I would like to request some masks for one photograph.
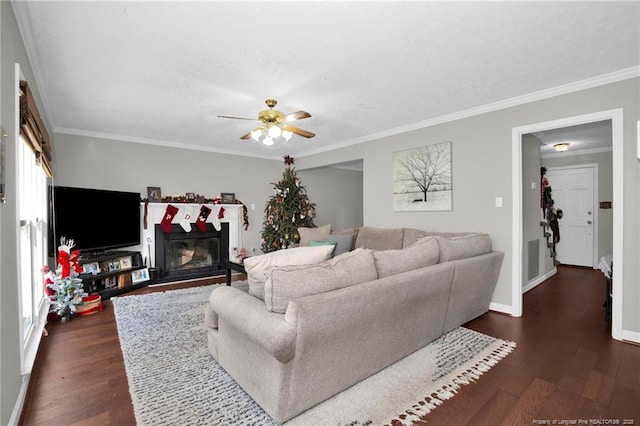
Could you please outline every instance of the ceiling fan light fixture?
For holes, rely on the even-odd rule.
[[[313,133],[290,124],[292,121],[310,118],[312,115],[305,111],[296,111],[292,113],[285,114],[280,111],[273,109],[277,103],[276,99],[271,99],[264,100],[269,109],[264,110],[259,112],[257,121],[261,122],[261,126],[254,130],[241,136],[240,139],[244,140],[251,139],[263,143],[268,146],[273,145],[281,137],[285,142],[290,140],[294,134],[307,138],[312,138],[317,136]],[[218,118],[246,120],[254,121],[256,119],[223,115],[218,115]]]
[[[259,141],[259,140],[262,135],[262,130],[258,129],[251,131],[251,138],[255,140],[255,141]]]
[[[553,145],[554,150],[558,152],[563,152],[567,151],[570,145],[569,143],[558,143]]]
[[[268,132],[268,136],[272,138],[277,138],[281,136],[282,132],[281,128],[278,126],[277,125],[269,127]]]

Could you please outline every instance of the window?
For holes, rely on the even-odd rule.
[[[19,279],[20,287],[20,310],[22,318],[22,341],[24,350],[22,366],[24,373],[28,372],[33,361],[39,338],[40,325],[44,323],[48,308],[44,297],[43,276],[41,269],[46,262],[47,222],[46,198],[47,177],[42,168],[37,165],[35,155],[21,136],[18,151],[18,211],[20,227],[19,237],[20,263]]]
[[[47,261],[47,235],[48,229],[47,216],[47,182],[50,171],[45,149],[50,153],[48,134],[41,119],[28,86],[25,81],[20,81],[20,136],[17,148],[17,213],[19,221],[18,260],[19,309],[21,317],[20,326],[20,335],[22,344],[21,359],[21,369],[23,374],[30,373],[40,340],[41,334],[49,308],[44,291],[44,279],[41,270]]]

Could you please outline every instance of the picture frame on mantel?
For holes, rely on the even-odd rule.
[[[221,193],[221,200],[222,204],[235,204],[236,200],[235,195],[235,193]]]
[[[147,198],[149,202],[158,202],[158,203],[162,201],[161,191],[161,187],[154,187],[148,186],[147,189]]]

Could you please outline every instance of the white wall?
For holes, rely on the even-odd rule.
[[[123,142],[112,140],[55,133],[53,140],[55,184],[59,185],[139,192],[145,198],[147,186],[160,186],[163,195],[184,195],[187,191],[213,198],[223,192],[231,192],[249,208],[249,228],[244,234],[244,245],[250,255],[254,247],[259,254],[261,246],[261,233],[265,207],[273,192],[273,184],[282,178],[284,163],[280,161]],[[360,226],[362,222],[362,173],[347,170],[331,169],[332,170],[297,171],[311,201],[317,204],[317,224],[331,223],[338,227]]]
[[[615,108],[624,108],[624,277],[623,329],[640,334],[640,313],[637,308],[640,301],[640,252],[639,205],[639,166],[636,156],[636,122],[639,117],[638,95],[640,78],[627,80],[561,95],[471,117],[443,123],[349,147],[299,158],[298,163],[299,168],[311,168],[358,159],[364,159],[364,225],[386,227],[403,226],[431,230],[460,231],[481,231],[490,233],[494,248],[506,252],[493,299],[494,303],[511,306],[512,302],[512,210],[514,202],[511,198],[513,181],[512,170],[512,128]],[[394,212],[392,205],[392,160],[394,151],[452,140],[453,196],[453,212]],[[503,208],[495,208],[495,199],[498,195],[503,198]]]
[[[332,230],[342,229],[352,227],[360,227],[363,223],[363,175],[361,171],[348,170],[331,167],[296,171],[306,189],[311,201],[317,204],[317,215],[314,222],[317,226],[331,224]]]
[[[260,234],[266,202],[273,193],[272,182],[278,182],[284,167],[283,162],[270,160],[172,148],[56,133],[53,138],[55,184],[59,185],[139,192],[145,198],[148,185],[160,187],[163,195],[184,195],[188,191],[211,198],[219,196],[221,192],[231,192],[248,207],[250,228],[244,233],[244,244],[249,252],[252,248],[261,249]]]

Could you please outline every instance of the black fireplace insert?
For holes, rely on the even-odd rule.
[[[207,222],[205,232],[201,231],[195,224],[191,224],[191,232],[185,232],[181,225],[172,224],[171,233],[166,233],[160,225],[155,225],[155,264],[158,282],[171,282],[222,275],[226,273],[225,267],[229,249],[229,223],[222,223],[219,231],[211,224]]]

